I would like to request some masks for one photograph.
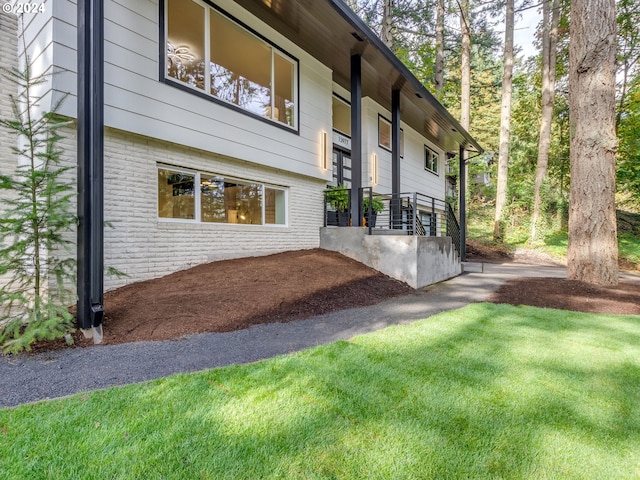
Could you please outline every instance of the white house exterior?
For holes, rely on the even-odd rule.
[[[104,219],[114,227],[104,230],[104,263],[129,275],[124,278],[105,277],[105,289],[160,276],[207,261],[318,247],[324,219],[323,191],[338,178],[332,163],[339,156],[360,169],[357,187],[371,187],[375,193],[394,193],[393,168],[399,173],[399,191],[421,193],[444,201],[446,153],[481,148],[340,0],[287,1],[231,0],[104,0]],[[60,113],[72,119],[78,118],[77,86],[78,80],[78,5],[72,0],[40,0],[44,6],[37,13],[21,14],[20,42],[14,41],[15,15],[2,15],[0,51],[4,59],[17,54],[23,41],[37,72],[52,72],[42,109],[66,95]],[[64,158],[71,166],[79,162],[75,124],[65,130]],[[353,97],[353,58],[359,62],[361,97]],[[400,115],[400,152],[393,147],[394,114]],[[12,162],[4,141],[0,142],[0,164],[5,169]],[[350,117],[354,105],[362,114]],[[399,164],[393,167],[393,155],[399,155]],[[351,137],[351,126],[362,129]],[[2,84],[0,91],[5,97],[8,87]],[[351,175],[349,166],[338,173]]]

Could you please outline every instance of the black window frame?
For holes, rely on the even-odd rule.
[[[440,154],[434,149],[424,144],[424,169],[432,174],[437,175],[435,176],[440,176],[439,167]],[[436,158],[435,165],[435,169],[431,169],[428,165],[429,161],[429,154],[433,154]]]
[[[265,117],[218,98],[208,93],[189,86],[171,78],[166,75],[167,68],[166,59],[167,41],[165,23],[166,17],[165,4],[167,0],[159,0],[159,7],[159,81],[176,88],[248,116],[288,132],[300,135],[300,63],[299,59],[244,23],[209,0],[199,0],[242,28],[259,38],[293,61],[296,65],[296,107],[296,123],[295,127],[290,126],[276,120]]]

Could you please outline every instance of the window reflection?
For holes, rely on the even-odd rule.
[[[195,219],[195,208],[194,175],[162,169],[158,170],[158,214],[160,218]]]
[[[167,30],[167,76],[199,89],[208,89],[208,93],[224,101],[238,106],[254,114],[274,120],[293,127],[296,125],[296,62],[285,54],[216,10],[191,1],[179,0],[167,0],[166,18]],[[208,42],[207,55],[205,59],[205,38]],[[208,70],[205,75],[205,67],[208,63]]]
[[[196,88],[204,89],[204,8],[190,1],[186,2],[169,1],[167,15],[167,75]]]

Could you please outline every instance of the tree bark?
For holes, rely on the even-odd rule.
[[[461,0],[460,4],[461,10],[460,14],[461,36],[461,108],[460,121],[461,125],[465,130],[469,130],[470,124],[470,78],[471,74],[470,63],[471,37],[469,21],[469,0]]]
[[[445,10],[445,5],[444,0],[437,0],[436,13],[436,19],[435,46],[436,50],[435,54],[434,79],[436,97],[442,102],[444,90],[444,32]]]
[[[505,29],[504,66],[502,83],[501,116],[498,167],[496,200],[496,204],[494,224],[494,232],[493,236],[495,241],[502,241],[504,236],[503,219],[503,210],[506,203],[508,180],[508,170],[510,139],[510,129],[513,69],[514,29],[514,0],[506,0]]]
[[[559,19],[559,0],[554,0],[551,7],[552,0],[544,0],[543,6],[542,69],[542,89],[541,120],[538,149],[534,197],[534,206],[531,221],[530,242],[536,242],[539,232],[541,197],[541,189],[547,173],[551,138],[551,132],[555,93],[556,61],[556,50]]]
[[[470,128],[470,82],[471,70],[470,66],[471,46],[471,38],[469,8],[469,0],[460,0],[461,49],[461,103],[460,124],[467,132]],[[465,193],[469,191],[469,186],[467,156],[466,149],[462,153],[463,157],[461,162],[464,166]],[[460,211],[466,211],[466,204],[464,209],[460,206]],[[465,220],[465,230],[468,224]],[[464,199],[466,203],[467,194]],[[460,198],[460,201],[464,200]]]
[[[568,278],[601,285],[614,285],[618,283],[618,256],[615,199],[615,164],[617,145],[615,124],[616,21],[615,0],[571,0],[569,75],[571,137],[570,144],[571,179],[569,221]]]
[[[383,42],[389,49],[393,49],[393,11],[392,13],[393,4],[392,0],[384,0],[384,7],[382,23],[381,34],[381,38]]]

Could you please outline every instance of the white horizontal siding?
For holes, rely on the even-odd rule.
[[[283,129],[209,100],[163,83],[159,79],[159,28],[158,23],[159,7],[157,1],[125,2],[121,0],[105,0],[105,126],[241,159],[325,180],[329,179],[331,173],[321,170],[320,145],[321,131],[331,131],[331,71],[289,41],[277,32],[250,15],[233,2],[225,0],[218,2],[221,7],[292,55],[299,59],[299,133]],[[76,10],[75,1],[60,0],[60,5],[55,9],[53,49],[55,53],[52,61],[63,73],[55,77],[54,89],[69,95],[60,112],[70,117],[76,117]]]
[[[404,133],[404,156],[400,160],[400,187],[402,192],[416,192],[440,199],[444,199],[445,191],[443,152],[432,144],[424,137],[401,121],[401,127]],[[391,167],[392,157],[391,152],[378,145],[378,114],[390,120],[391,114],[368,97],[363,99],[363,185],[367,186],[371,185],[371,167],[373,153],[378,156],[378,184],[374,186],[374,190],[381,193],[390,193],[392,189],[391,176]],[[439,175],[434,174],[424,169],[424,145],[431,147],[440,154]]]

